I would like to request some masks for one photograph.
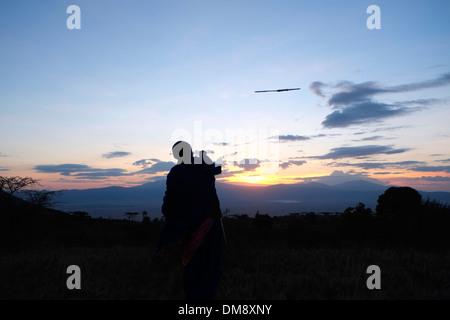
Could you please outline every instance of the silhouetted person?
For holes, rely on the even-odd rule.
[[[165,195],[163,199],[162,212],[165,218],[165,223],[161,229],[157,246],[157,251],[163,246],[177,241],[182,255],[183,271],[183,286],[186,298],[190,300],[197,299],[207,300],[215,298],[222,270],[222,232],[220,204],[215,187],[215,175],[221,173],[221,168],[215,166],[203,151],[198,158],[194,158],[191,147],[188,143],[179,140],[172,148],[174,157],[178,160],[178,164],[172,168],[167,176]]]

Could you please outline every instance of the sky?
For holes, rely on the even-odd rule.
[[[54,190],[137,185],[164,178],[175,162],[170,150],[175,141],[186,140],[197,150],[207,150],[210,157],[224,168],[219,181],[260,185],[317,181],[329,184],[361,179],[385,185],[409,186],[426,191],[450,191],[450,2],[433,0],[409,1],[389,0],[314,1],[214,0],[114,1],[93,0],[49,1],[2,0],[0,6],[0,176],[29,176],[39,180],[42,188]],[[254,91],[281,88],[302,88],[298,91],[259,93]],[[377,5],[380,13],[367,11],[370,5]],[[72,5],[79,6],[79,15],[67,8]],[[367,26],[379,22],[379,29]]]

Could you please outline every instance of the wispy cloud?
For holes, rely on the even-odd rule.
[[[333,87],[338,91],[332,95],[328,101],[328,105],[332,106],[341,105],[346,105],[358,102],[366,101],[375,94],[384,92],[386,91],[382,89],[374,82],[367,82],[356,84],[352,82],[348,81],[343,81]]]
[[[61,164],[59,165],[39,165],[34,167],[34,171],[35,170],[41,173],[58,173],[64,176],[69,176],[74,177],[78,179],[105,179],[109,177],[128,176],[132,174],[126,172],[126,170],[117,168],[105,169],[93,168],[89,166],[85,165],[77,164]]]
[[[270,137],[272,139],[277,139],[277,142],[281,142],[281,143],[285,142],[306,141],[317,138],[330,137],[339,136],[342,134],[327,134],[319,133],[321,134],[310,135],[312,136],[288,134]]]
[[[355,140],[358,141],[370,141],[379,140],[385,138],[382,136],[369,136],[371,137],[366,137],[359,140]]]
[[[74,173],[70,175],[74,177],[77,179],[106,179],[112,177],[126,176],[130,176],[132,174],[125,172],[127,171],[123,169],[114,168],[110,169],[96,169],[95,171],[89,172],[84,172]]]
[[[371,162],[349,163],[335,162],[329,165],[339,167],[356,167],[361,168],[365,170],[374,169],[397,168],[411,168],[411,167],[419,165],[424,164],[424,162],[418,161],[402,161],[398,162]]]
[[[445,65],[443,64],[434,64],[436,65],[432,65],[426,68],[430,69],[439,68],[445,67]]]
[[[142,168],[142,170],[140,170],[134,173],[135,174],[154,174],[156,173],[169,171],[175,164],[174,162],[168,161],[162,161],[156,158],[149,158],[145,159],[141,159],[133,163],[134,166],[138,166]]]
[[[76,164],[61,164],[57,165],[39,165],[34,167],[34,170],[37,170],[38,172],[45,173],[61,173],[62,175],[66,175],[68,176],[75,172],[82,172],[80,171],[87,172],[91,171],[96,170],[86,165]]]
[[[410,100],[401,102],[397,102],[397,104],[410,105],[414,106],[421,107],[425,106],[440,103],[444,101],[441,99],[417,99],[415,100]]]
[[[5,168],[0,167],[0,172],[10,171],[9,170],[11,169]],[[0,157],[9,157],[7,155],[3,154],[0,152]]]
[[[430,181],[439,182],[448,182],[450,181],[450,177],[436,176],[423,176],[419,178],[415,178],[418,180]]]
[[[363,124],[365,123],[378,121],[395,116],[407,114],[418,110],[418,108],[414,108],[399,106],[371,101],[367,101],[363,102],[357,103],[348,106],[342,107],[328,115],[322,123],[323,127],[330,128],[347,127],[351,125]]]
[[[127,170],[118,168],[107,168],[109,169],[94,168],[87,165],[79,164],[70,164],[48,165],[39,165],[34,167],[34,170],[41,173],[58,173],[63,176],[72,177],[76,179],[106,179],[111,177],[130,176],[138,174],[152,174],[169,171],[176,163],[170,162],[166,162],[157,160],[159,162],[154,162],[151,166],[145,167],[141,170],[134,172],[128,172]]]
[[[417,82],[406,84],[395,86],[387,87],[385,90],[388,92],[404,92],[420,90],[425,89],[434,88],[443,86],[448,85],[450,84],[450,72],[442,75],[434,79],[432,79],[420,82]]]
[[[160,161],[155,163],[154,163],[149,167],[147,167],[141,170],[134,173],[135,174],[154,174],[156,173],[169,171],[175,164],[174,162],[170,162]]]
[[[381,132],[397,130],[408,128],[411,126],[407,126],[405,125],[403,126],[399,126],[383,127],[374,129],[371,131],[370,132],[372,133]]]
[[[339,136],[342,134],[325,134],[321,133],[321,134],[312,135],[311,138],[329,137]]]
[[[317,81],[315,81],[310,84],[310,89],[313,93],[322,98],[324,98],[326,97],[323,92],[323,88],[328,87],[323,82]]]
[[[141,167],[142,168],[146,168],[150,165],[153,165],[154,163],[161,162],[159,159],[153,158],[148,158],[146,159],[142,159],[135,161],[132,165]]]
[[[300,166],[306,163],[306,161],[302,160],[288,160],[290,161],[283,162],[279,165],[282,169],[286,169],[291,166]]]
[[[303,141],[308,140],[311,138],[307,136],[296,135],[292,135],[290,134],[288,135],[279,135],[278,137],[280,141],[280,142],[293,141]]]
[[[302,180],[305,182],[318,182],[330,185],[334,185],[345,182],[349,181],[362,180],[378,184],[385,184],[379,180],[372,178],[368,177],[368,175],[364,173],[347,172],[336,170],[331,173],[330,175],[326,176],[322,176],[303,178],[298,178],[298,180]]]
[[[418,166],[411,169],[414,171],[425,172],[445,172],[450,173],[450,166]]]
[[[446,73],[434,79],[406,84],[384,87],[372,81],[356,84],[348,81],[344,81],[333,87],[339,91],[332,95],[328,101],[329,106],[333,106],[341,104],[345,105],[368,100],[375,95],[379,94],[394,93],[406,92],[439,87],[443,86],[450,85],[450,73]]]
[[[336,159],[354,157],[363,158],[371,155],[382,154],[392,154],[403,153],[411,149],[404,148],[400,149],[396,149],[390,146],[374,145],[364,145],[366,146],[342,147],[334,148],[328,153],[324,155],[318,156],[311,156],[306,158],[325,159]]]
[[[327,128],[347,127],[353,125],[374,122],[379,122],[391,117],[405,115],[420,110],[426,106],[441,102],[437,99],[422,99],[406,101],[399,101],[394,104],[386,103],[374,100],[374,97],[383,94],[406,92],[439,87],[450,85],[450,73],[446,73],[436,78],[425,81],[411,83],[394,86],[383,86],[373,81],[359,83],[355,83],[348,81],[343,81],[334,86],[325,84],[319,81],[311,83],[310,88],[313,93],[322,98],[326,98],[324,92],[324,88],[331,88],[334,92],[329,97],[327,102],[330,107],[335,110],[331,114],[327,115],[322,125]]]
[[[131,154],[130,152],[120,151],[112,151],[114,152],[109,152],[105,154],[102,155],[103,158],[111,159],[112,158],[124,157],[129,155]]]

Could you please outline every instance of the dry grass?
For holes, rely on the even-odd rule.
[[[314,299],[450,299],[450,243],[447,231],[448,219],[430,225],[424,231],[405,228],[401,225],[384,225],[377,220],[371,219],[370,224],[348,227],[340,217],[288,217],[277,219],[224,219],[229,245],[224,252],[224,270],[217,298],[227,300],[268,299],[281,300]],[[33,215],[2,217],[9,225],[0,223],[0,299],[140,299],[161,300],[184,299],[181,276],[181,260],[176,246],[170,246],[151,261],[150,260],[161,222],[133,223],[126,221],[90,220],[56,214],[38,219]],[[66,285],[68,265],[78,265],[81,269],[81,290],[68,290]],[[368,265],[378,265],[381,269],[381,290],[369,290],[366,286]],[[14,217],[22,218],[16,221]]]
[[[413,249],[405,250],[364,248],[331,248],[321,247],[315,248],[295,247],[279,248],[274,246],[267,248],[262,247],[254,248],[249,252],[244,245],[239,248],[227,248],[224,257],[224,271],[218,295],[218,299],[273,299],[277,300],[296,299],[450,299],[450,255],[417,251]],[[0,299],[183,299],[181,283],[181,268],[178,254],[174,248],[167,250],[150,263],[150,249],[139,247],[112,247],[108,248],[79,248],[53,249],[6,254],[0,257]],[[380,265],[382,275],[381,280],[382,290],[367,290],[366,285],[366,267],[372,264]],[[74,263],[81,267],[81,290],[67,290],[66,285],[66,267]]]

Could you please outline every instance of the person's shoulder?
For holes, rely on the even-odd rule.
[[[181,163],[183,164],[177,164],[173,166],[170,170],[169,175],[175,175],[184,174],[187,172],[189,172],[192,166],[188,165]]]
[[[169,175],[175,173],[180,170],[180,165],[178,164],[176,164],[170,169],[169,174]]]

